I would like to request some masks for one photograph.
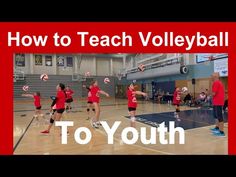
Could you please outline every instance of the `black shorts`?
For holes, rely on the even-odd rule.
[[[219,120],[223,119],[222,108],[223,110],[222,106],[213,106],[213,114],[214,118]]]
[[[62,114],[65,110],[65,108],[61,109],[57,109],[56,111],[58,111],[56,112]]]
[[[86,102],[89,104],[93,104],[93,102],[91,101]]]
[[[172,104],[179,107],[181,105],[179,104]]]
[[[136,108],[130,107],[128,107],[129,112],[134,111],[136,111]]]
[[[66,103],[70,103],[74,101],[72,100],[74,99],[70,98],[66,100]]]
[[[41,106],[37,107],[36,106],[36,110],[41,110]]]

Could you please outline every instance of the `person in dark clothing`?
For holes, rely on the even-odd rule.
[[[191,106],[192,102],[192,97],[190,93],[188,93],[185,97],[183,101],[184,101],[184,104]]]

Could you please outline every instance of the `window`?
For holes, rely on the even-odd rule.
[[[67,67],[73,67],[73,57],[69,56],[66,58],[67,63]]]

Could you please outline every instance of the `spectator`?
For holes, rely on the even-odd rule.
[[[224,87],[222,83],[219,79],[219,73],[213,73],[212,76],[213,83],[212,86],[213,106],[213,115],[216,121],[216,127],[211,129],[213,134],[213,135],[221,137],[225,137],[224,128],[224,122],[222,112],[222,108],[224,104],[224,100],[225,94]]]
[[[189,93],[185,96],[184,100],[184,104],[191,106],[192,101],[192,97],[190,93]]]

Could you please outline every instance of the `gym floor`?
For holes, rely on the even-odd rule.
[[[145,145],[139,140],[133,145],[124,144],[121,140],[121,133],[124,128],[129,126],[130,122],[128,117],[127,100],[123,99],[102,98],[101,103],[101,113],[100,120],[106,121],[111,127],[115,121],[122,121],[114,136],[114,144],[110,146],[107,142],[107,136],[105,130],[101,127],[98,129],[94,129],[91,125],[90,120],[87,121],[86,100],[74,100],[72,112],[63,114],[63,120],[67,120],[74,121],[74,126],[69,128],[68,144],[66,145],[61,144],[61,139],[60,132],[58,127],[53,127],[49,135],[44,135],[40,134],[40,131],[45,130],[48,124],[49,115],[47,114],[51,100],[42,100],[42,112],[46,115],[46,119],[40,119],[38,123],[34,118],[33,120],[34,111],[33,100],[14,100],[14,154],[36,154],[40,155],[63,154],[89,155],[110,154],[123,154],[127,155],[146,154],[167,155],[182,154],[228,154],[228,131],[227,114],[224,114],[225,124],[225,129],[226,137],[213,137],[209,129],[214,126],[214,120],[212,116],[212,109],[206,109],[192,108],[185,106],[181,106],[180,121],[175,120],[174,115],[174,106],[165,104],[156,104],[149,101],[139,101],[137,112],[137,129],[140,130],[140,127],[150,128],[152,124],[165,122],[167,126],[169,121],[176,121],[176,124],[185,129],[185,144],[183,145],[178,144],[178,136],[176,136],[176,140],[174,145],[163,145],[158,142],[154,145]],[[92,139],[88,144],[84,145],[77,144],[74,138],[74,131],[80,127],[85,127],[89,128],[92,134]],[[150,135],[150,131],[147,131],[147,139]],[[157,133],[157,140],[159,136]]]

